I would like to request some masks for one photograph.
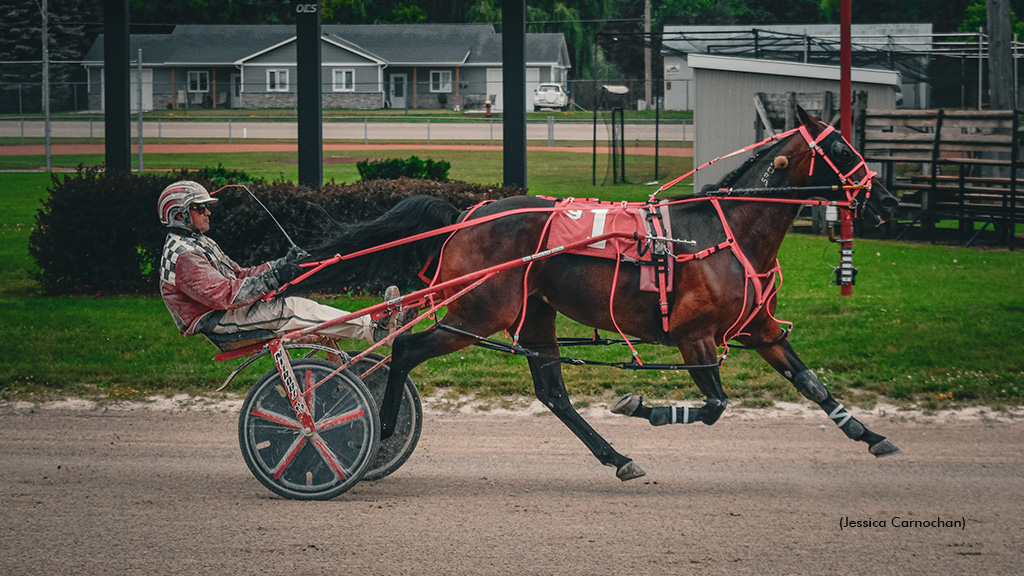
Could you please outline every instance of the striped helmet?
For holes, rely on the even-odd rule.
[[[213,204],[219,201],[210,195],[206,188],[194,181],[178,181],[165,188],[158,199],[158,215],[162,224],[167,227],[189,228],[192,223],[189,208],[194,204]],[[178,214],[182,214],[182,220],[176,219]]]

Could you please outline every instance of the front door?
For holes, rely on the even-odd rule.
[[[240,108],[240,99],[241,85],[240,74],[231,74],[230,101],[230,108],[235,109]]]
[[[392,74],[390,78],[389,99],[391,108],[402,109],[407,107],[406,95],[407,81],[407,74]]]

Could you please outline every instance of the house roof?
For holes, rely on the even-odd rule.
[[[375,25],[322,25],[321,32],[325,40],[392,66],[411,65],[500,65],[502,60],[501,37],[490,24],[379,24]],[[130,39],[130,51],[134,59],[138,49],[143,49],[143,62],[153,65],[234,65],[268,49],[295,39],[295,27],[291,25],[177,25],[171,34],[144,35],[133,34]],[[532,64],[562,64],[569,67],[568,51],[563,35],[556,33],[530,33],[526,41],[526,61]],[[103,63],[103,35],[100,35],[84,58],[87,63]]]

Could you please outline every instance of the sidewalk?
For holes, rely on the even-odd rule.
[[[297,152],[297,143],[281,142],[249,143],[172,144],[144,143],[143,154],[227,153],[278,152]],[[323,147],[324,152],[402,150],[455,150],[478,151],[502,151],[502,145],[460,144],[446,144],[442,145],[409,143],[391,144],[325,143]],[[52,156],[93,154],[100,155],[105,153],[104,144],[51,144]],[[43,144],[0,146],[0,156],[45,156],[45,148]],[[527,146],[529,151],[593,153],[593,146],[589,144],[578,146]],[[693,148],[660,147],[657,154],[664,157],[693,157]],[[655,147],[627,147],[624,152],[628,155],[655,156]],[[598,154],[609,154],[608,145],[598,145]],[[137,152],[137,147],[132,145],[132,153]]]

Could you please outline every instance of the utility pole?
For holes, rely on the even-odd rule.
[[[651,45],[652,41],[651,32],[651,0],[645,0],[644,27],[644,37],[645,77],[645,100],[647,109],[652,108],[652,50]]]
[[[1011,47],[1010,10],[1009,0],[987,0],[987,16],[989,47],[988,54],[990,105],[991,110],[1010,110],[1015,108],[1014,95],[1013,72]]]
[[[44,140],[46,173],[52,172],[51,149],[51,130],[50,107],[49,62],[48,33],[48,0],[41,0],[40,8],[42,17],[41,25],[42,45],[42,107],[44,119]]]

